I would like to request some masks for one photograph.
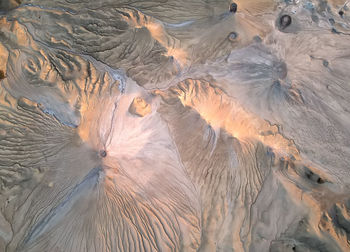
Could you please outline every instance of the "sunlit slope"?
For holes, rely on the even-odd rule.
[[[202,208],[202,232],[203,236],[201,247],[204,251],[211,251],[217,248],[224,251],[232,246],[239,251],[253,249],[259,251],[266,251],[275,237],[285,236],[282,226],[298,226],[298,220],[305,219],[305,224],[309,229],[302,234],[291,234],[293,239],[300,240],[299,246],[311,249],[326,246],[335,251],[341,251],[336,242],[346,245],[345,236],[330,238],[327,233],[317,231],[320,222],[324,222],[323,211],[336,202],[346,200],[346,194],[338,187],[334,185],[333,181],[315,167],[309,166],[309,160],[302,160],[293,142],[280,134],[277,128],[241,107],[239,103],[230,98],[218,88],[205,81],[188,79],[165,92],[157,92],[162,98],[164,105],[160,107],[159,111],[168,123],[184,164],[193,180],[200,189]],[[282,249],[289,242],[273,241]],[[314,244],[304,244],[304,239],[314,239]],[[333,198],[336,191],[340,192],[337,199]],[[344,230],[342,226],[334,229]]]
[[[324,251],[349,251],[350,223],[349,173],[350,161],[350,88],[349,4],[344,1],[235,1],[138,1],[29,0],[0,3],[0,251],[62,252],[101,251]]]

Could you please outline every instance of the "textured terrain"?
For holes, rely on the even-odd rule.
[[[202,252],[221,251],[281,252],[288,251],[327,252],[350,251],[350,3],[343,0],[236,0],[237,10],[230,0],[131,0],[0,0],[0,251],[39,252],[194,251]]]

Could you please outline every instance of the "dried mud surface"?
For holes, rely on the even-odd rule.
[[[124,1],[120,0],[14,0],[0,2],[0,251],[41,252],[190,251],[208,252],[215,251],[286,251],[333,252],[350,251],[350,3],[342,0],[254,0],[236,0],[237,10],[231,1],[179,0]]]

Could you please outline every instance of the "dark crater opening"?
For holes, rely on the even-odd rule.
[[[291,16],[290,16],[286,14],[284,15],[282,15],[279,20],[279,23],[280,29],[284,30],[285,29],[289,26],[291,25],[292,21],[292,20]]]
[[[230,12],[236,13],[237,11],[237,7],[238,7],[236,3],[232,3],[230,6],[230,10],[229,8]]]
[[[2,70],[0,70],[0,80],[4,79],[6,77],[4,71]]]
[[[100,152],[100,156],[103,158],[107,156],[107,152],[105,150],[101,150]]]
[[[305,168],[305,174],[306,178],[307,178],[312,181],[318,184],[322,184],[325,183],[325,180],[321,178],[321,177],[310,170],[306,167]]]

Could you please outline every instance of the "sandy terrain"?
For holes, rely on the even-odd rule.
[[[321,252],[350,251],[350,2],[339,0],[238,0],[234,3],[229,0],[134,0],[1,0],[0,5],[0,252],[53,252],[180,251]]]

